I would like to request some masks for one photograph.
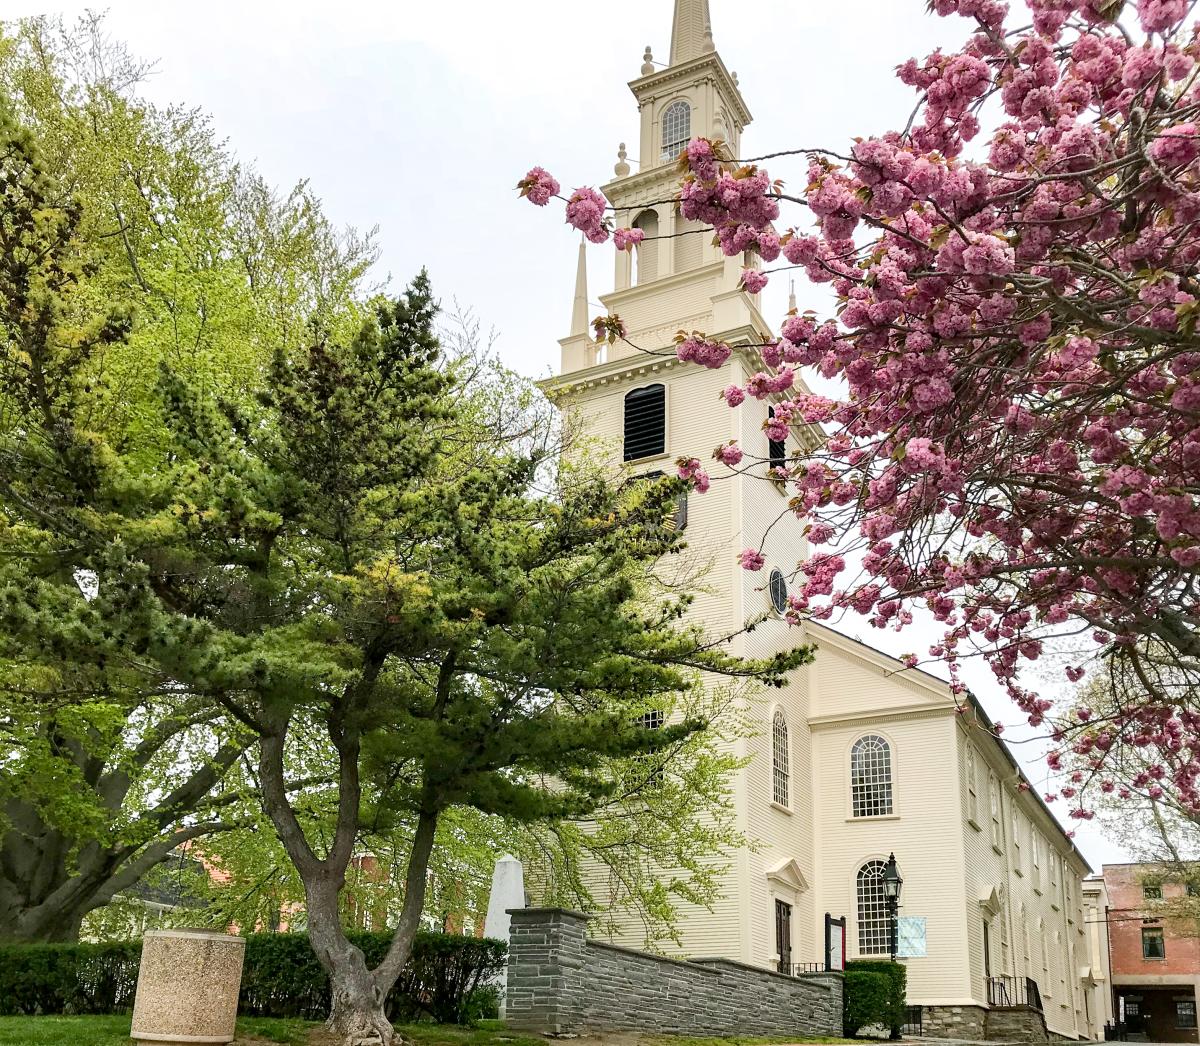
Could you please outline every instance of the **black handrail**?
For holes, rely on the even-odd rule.
[[[988,1005],[997,1007],[1028,1008],[1043,1013],[1043,1004],[1039,987],[1036,981],[1030,977],[1018,978],[1007,975],[988,977],[987,987]]]
[[[1038,986],[1038,982],[1029,976],[1025,978],[1005,975],[988,977],[988,1006],[1010,1006],[1043,1012],[1042,1003],[1042,991]]]
[[[804,974],[821,973],[826,972],[825,964],[812,962],[804,963],[795,963],[779,960],[776,967],[778,972],[791,976],[799,976]]]

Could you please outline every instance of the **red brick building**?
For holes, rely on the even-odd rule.
[[[1161,902],[1182,895],[1191,888],[1162,874],[1155,866],[1146,864],[1104,865],[1103,878],[1107,894],[1107,934],[1116,1017],[1125,1024],[1130,1039],[1164,1042],[1200,1042],[1197,1027],[1197,1011],[1200,1000],[1200,939],[1195,926],[1187,927],[1162,917]]]

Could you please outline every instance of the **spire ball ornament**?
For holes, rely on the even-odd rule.
[[[618,161],[614,166],[614,172],[619,177],[623,177],[629,174],[631,169],[627,161],[626,143],[620,142],[618,150]]]
[[[655,70],[651,47],[647,45],[644,52],[643,61],[641,68],[641,73],[643,76],[652,74]]]

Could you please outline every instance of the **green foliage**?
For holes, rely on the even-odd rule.
[[[96,583],[98,549],[125,536],[119,514],[148,492],[140,477],[152,474],[169,442],[157,382],[165,363],[216,394],[245,399],[261,381],[273,350],[293,350],[315,329],[353,329],[359,312],[355,298],[375,251],[370,238],[334,229],[303,182],[282,197],[233,157],[202,112],[180,106],[156,107],[137,93],[149,68],[106,37],[101,16],[89,15],[72,26],[46,18],[0,23],[0,182],[4,205],[0,339],[0,596],[14,595],[8,610],[28,628],[62,614],[56,636],[33,648],[0,632],[0,730],[7,757],[0,783],[0,939],[74,939],[84,914],[129,886],[180,842],[229,828],[230,795],[212,794],[248,741],[207,701],[137,663],[118,624],[111,633],[81,605],[80,578]],[[84,542],[72,507],[94,513]],[[37,506],[25,499],[31,484],[42,496]]]
[[[132,1006],[140,957],[140,941],[103,944],[44,945],[18,945],[0,946],[0,1015],[39,1014],[104,1014],[128,1011]]]
[[[141,950],[139,940],[108,944],[0,946],[0,1015],[69,1014],[107,1014],[127,1012],[132,1008]],[[482,984],[503,967],[506,951],[503,941],[423,932],[415,938],[412,955],[389,1001],[388,1014],[392,1020],[432,1019],[441,1023],[468,1024],[490,1015],[496,1000]],[[319,1019],[330,1011],[329,977],[321,967],[305,933],[248,935],[238,1011],[245,1016]],[[348,935],[374,965],[382,959],[390,942],[390,934],[353,932]]]
[[[844,987],[844,1026],[846,1034],[855,1036],[861,1028],[877,1025],[890,1029],[896,1035],[905,1019],[907,969],[902,963],[880,960],[852,960],[846,963]]]
[[[843,1022],[845,1034],[854,1036],[864,1027],[876,1026],[890,1027],[892,1019],[891,981],[885,974],[873,971],[847,969],[844,981],[844,1017]]]

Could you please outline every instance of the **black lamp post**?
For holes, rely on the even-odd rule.
[[[894,853],[889,856],[883,871],[883,890],[889,916],[890,942],[891,961],[896,961],[898,949],[898,913],[899,901],[903,880],[899,874]]]

